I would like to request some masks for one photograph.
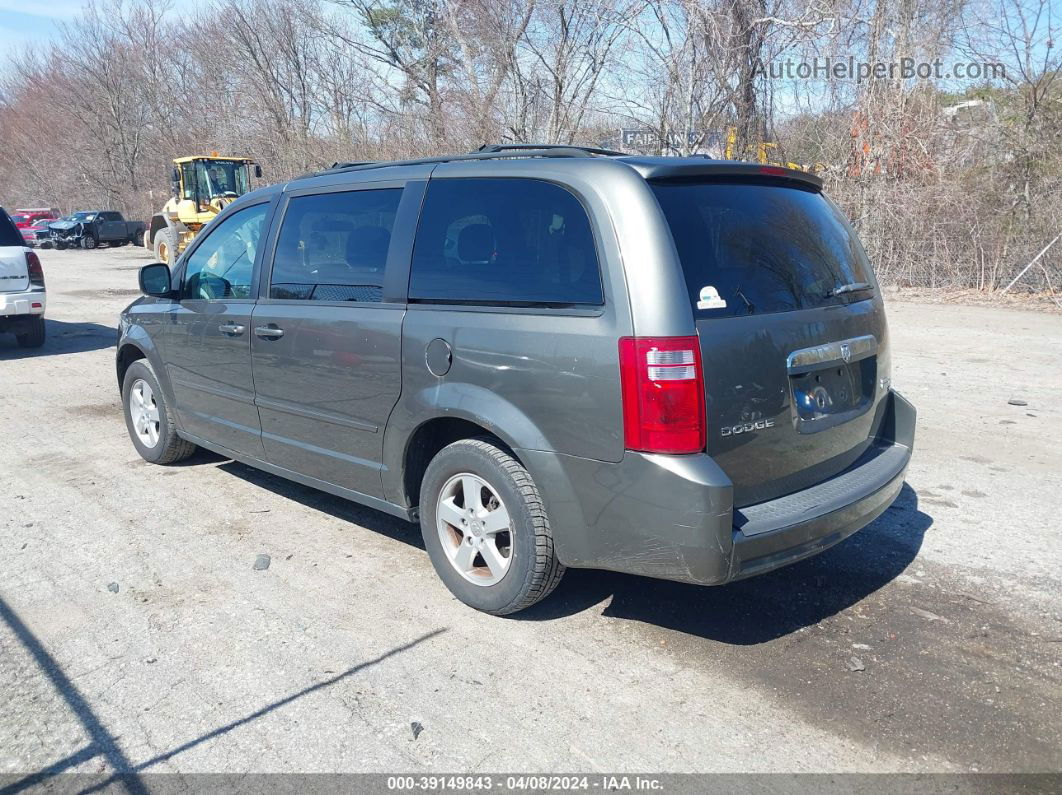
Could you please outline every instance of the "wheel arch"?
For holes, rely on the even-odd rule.
[[[386,499],[403,507],[415,505],[419,499],[419,479],[411,493],[410,479],[406,476],[407,456],[413,445],[436,441],[436,433],[447,439],[446,445],[460,438],[489,435],[495,437],[519,461],[518,450],[551,450],[555,449],[535,422],[517,406],[497,393],[478,385],[453,381],[433,382],[403,394],[386,423],[383,444],[383,486]],[[452,436],[461,428],[462,436]],[[444,444],[431,452],[433,456]]]
[[[152,216],[147,230],[148,234],[148,246],[154,245],[154,240],[157,232],[171,225],[168,219],[163,214],[157,214]]]
[[[402,492],[399,496],[401,504],[416,508],[419,504],[421,483],[428,466],[437,454],[448,445],[460,440],[485,437],[496,441],[499,447],[520,461],[512,443],[483,423],[469,418],[451,415],[439,415],[423,421],[407,436],[402,455],[401,478]]]
[[[116,373],[119,392],[122,389],[125,375],[131,365],[137,361],[146,360],[155,374],[166,399],[172,402],[173,390],[159,353],[151,336],[140,326],[133,322],[124,332],[118,342],[116,356]]]
[[[116,355],[116,371],[118,387],[120,391],[123,386],[125,374],[130,366],[136,361],[147,358],[145,351],[137,344],[130,342],[126,342],[120,345]]]

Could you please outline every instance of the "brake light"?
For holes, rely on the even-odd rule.
[[[769,166],[761,166],[759,169],[759,173],[766,175],[779,176],[788,176],[788,172],[785,168]]]
[[[45,285],[44,272],[38,255],[31,251],[26,253],[28,277],[31,285],[43,288]]]
[[[701,452],[705,448],[706,430],[705,410],[699,341],[697,336],[683,337],[624,337],[619,340],[619,354],[623,409],[625,448],[633,450],[658,453],[680,454]]]

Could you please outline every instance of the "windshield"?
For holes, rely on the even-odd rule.
[[[841,214],[819,191],[762,182],[654,183],[652,187],[668,221],[676,245],[696,316],[710,318],[789,311],[864,300],[874,282],[870,266],[855,233]],[[836,293],[837,288],[847,285],[849,289]]]
[[[196,163],[195,173],[201,201],[228,195],[240,196],[248,191],[247,172],[243,163],[232,161],[208,161]]]

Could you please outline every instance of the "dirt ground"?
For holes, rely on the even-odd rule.
[[[48,345],[36,353],[17,348],[12,337],[0,337],[0,705],[0,776],[69,772],[482,771],[1062,771],[1062,315],[1001,308],[890,302],[895,384],[920,410],[916,451],[900,501],[872,525],[820,557],[763,577],[714,590],[591,571],[570,571],[553,597],[515,619],[477,614],[454,600],[435,577],[415,526],[202,452],[182,466],[161,468],[142,463],[125,434],[113,369],[116,315],[134,296],[144,249],[41,252],[49,286]],[[267,571],[252,568],[258,554],[272,556]]]

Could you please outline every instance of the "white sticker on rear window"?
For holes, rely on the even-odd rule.
[[[727,305],[725,300],[721,298],[716,288],[710,285],[701,288],[698,301],[696,305],[698,310],[715,309],[725,308]]]

